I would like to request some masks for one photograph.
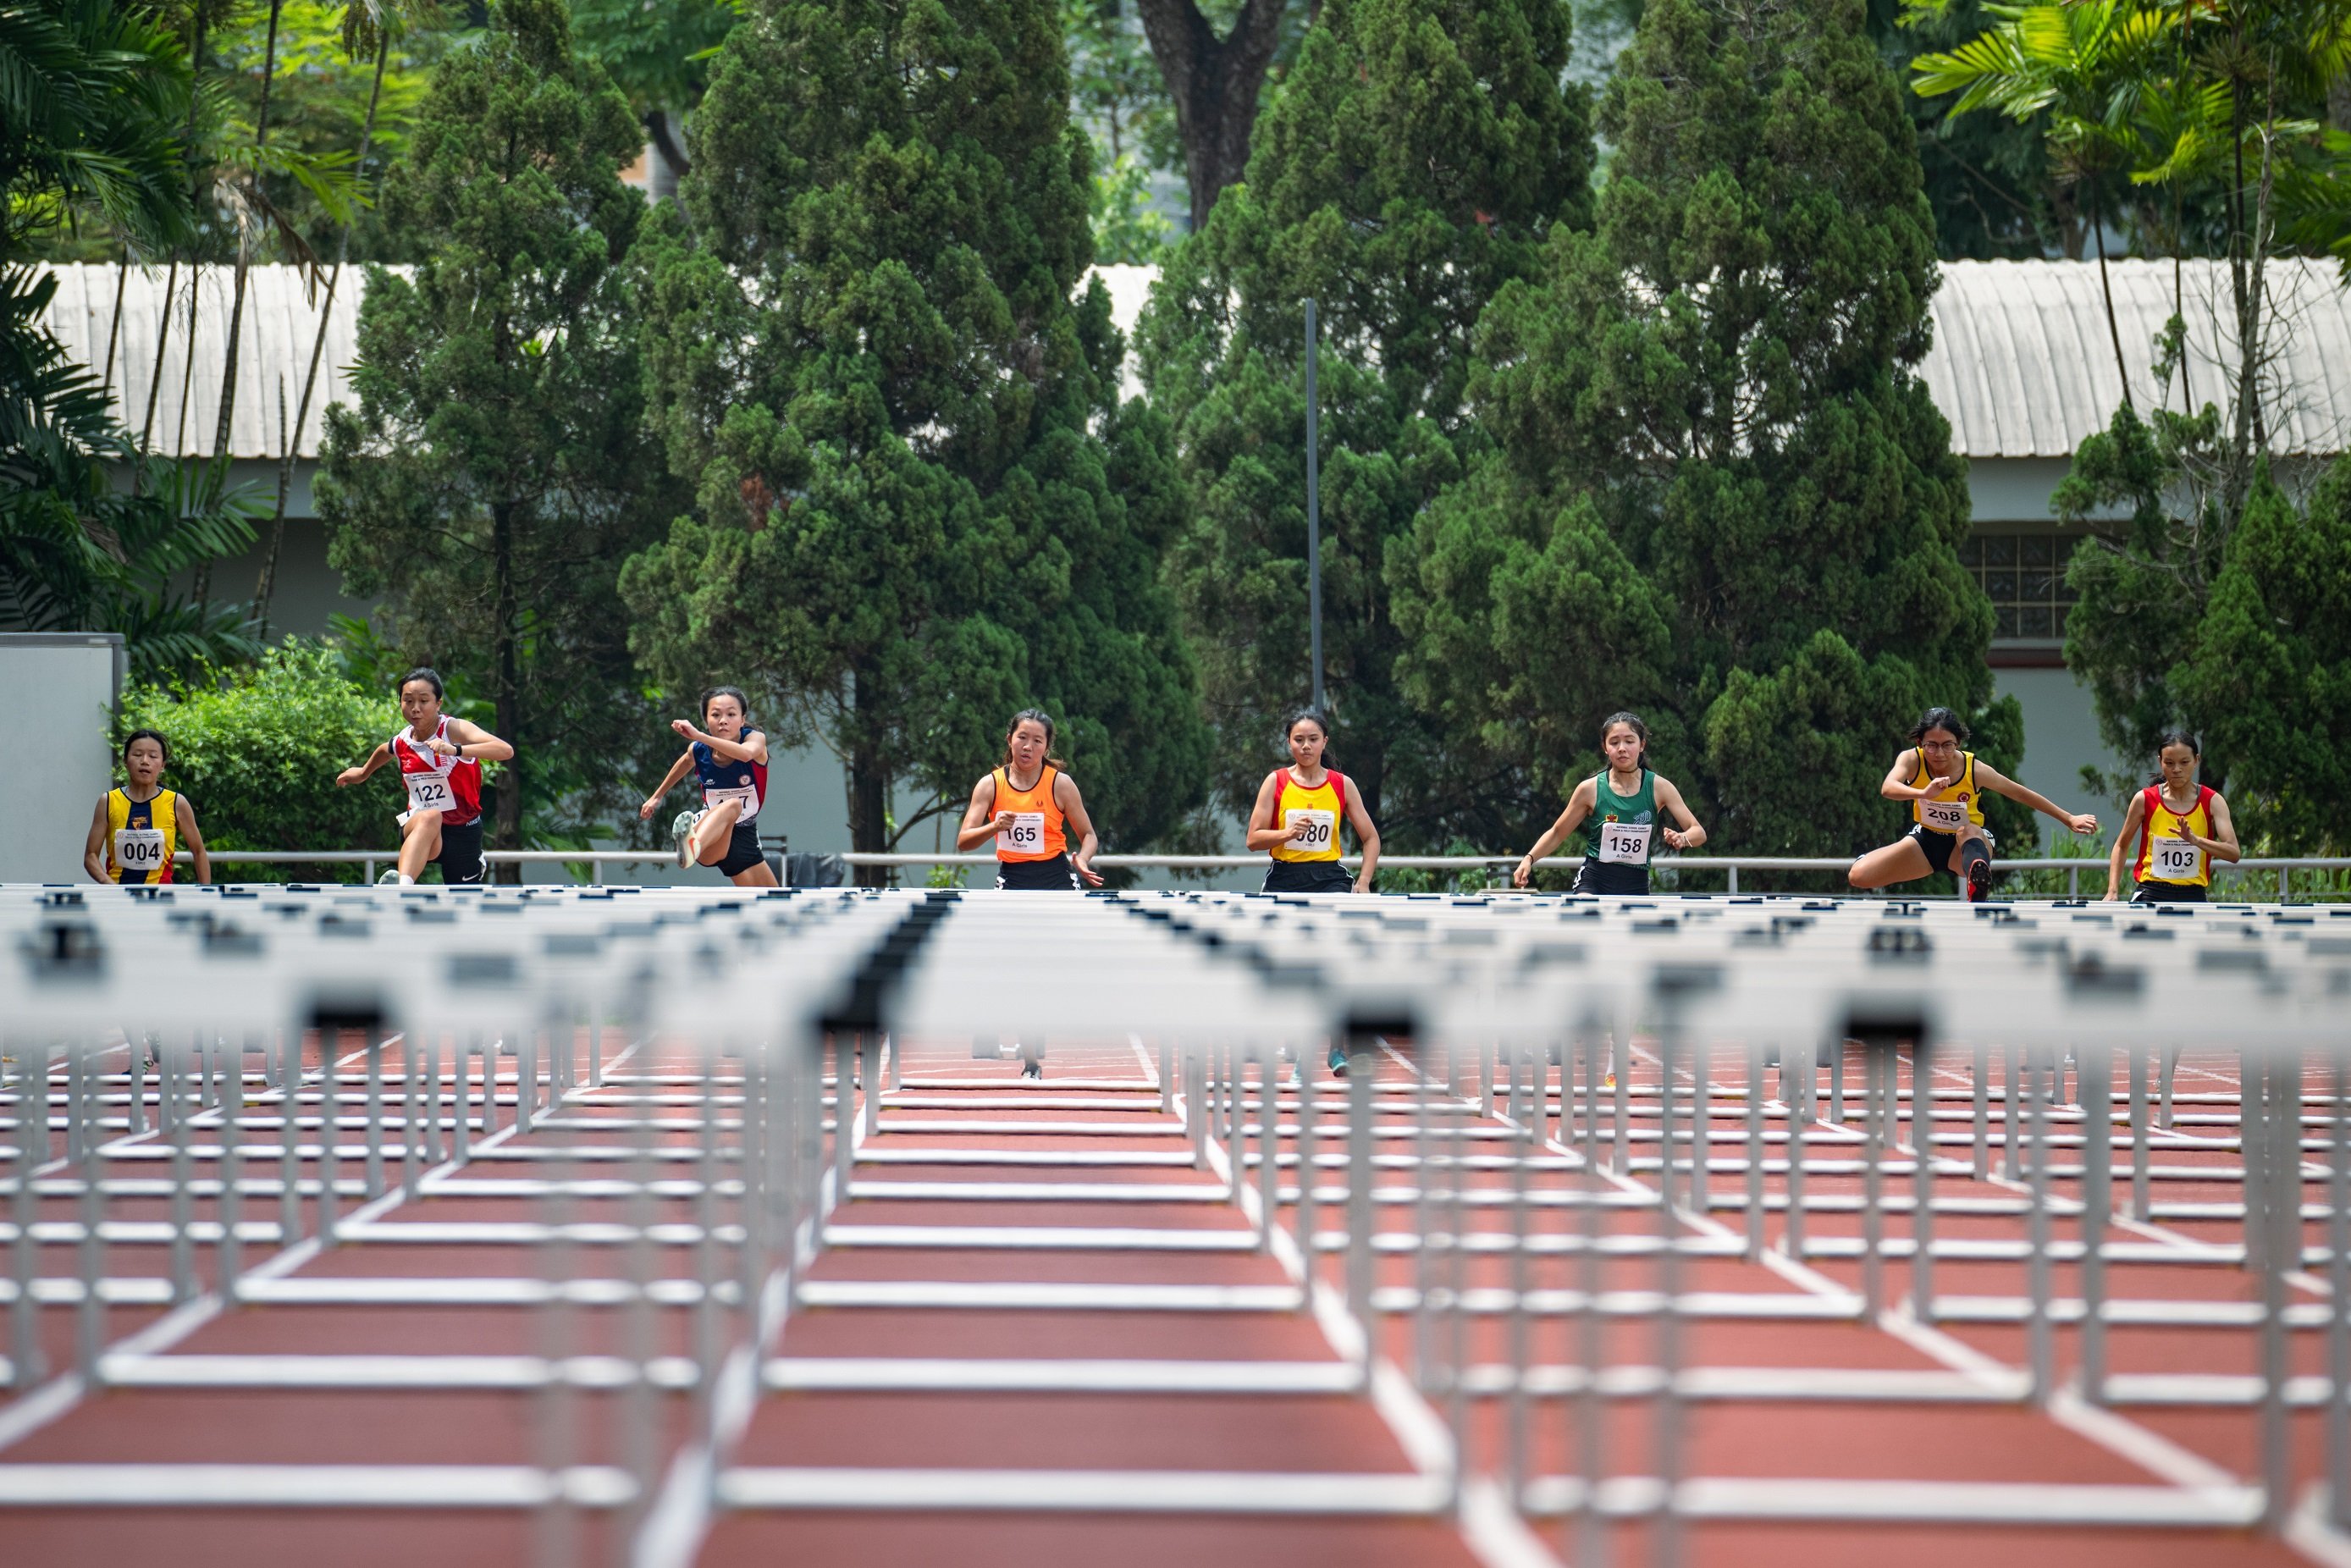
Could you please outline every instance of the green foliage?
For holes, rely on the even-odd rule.
[[[2232,758],[2231,800],[2241,834],[2268,841],[2276,849],[2335,854],[2351,843],[2351,805],[2342,783],[2351,773],[2351,460],[2337,460],[2311,494],[2305,512],[2262,472],[2241,519],[2228,540],[2200,625],[2184,643],[2175,684],[2183,712],[2200,727],[2208,750]]]
[[[1931,16],[1904,16],[1896,0],[1869,0],[1869,25],[1889,66],[1902,84],[1901,98],[1916,129],[1925,186],[1935,218],[1938,253],[1945,258],[2036,258],[2053,252],[2078,256],[2084,233],[2073,191],[2060,187],[2051,173],[2045,141],[2036,128],[1999,116],[1947,114],[1948,105],[1921,99],[1912,83],[1913,61],[1921,55],[1949,50],[1983,29],[1985,0],[1959,0]]]
[[[724,0],[573,0],[570,9],[571,27],[580,54],[601,64],[639,115],[657,110],[684,110],[697,103],[707,84],[711,58],[738,17],[737,8]]]
[[[116,738],[138,727],[154,728],[167,737],[172,756],[164,784],[189,796],[211,850],[396,849],[397,791],[379,779],[367,785],[338,789],[333,778],[388,737],[402,721],[388,688],[358,685],[346,676],[340,653],[330,644],[290,639],[266,651],[256,664],[193,679],[134,684],[124,694],[116,722]],[[235,865],[224,868],[233,880],[359,880],[359,866]]]
[[[134,666],[145,674],[253,652],[232,612],[183,600],[170,591],[172,574],[246,548],[253,537],[249,507],[212,471],[187,472],[144,457],[117,421],[97,375],[69,359],[43,319],[57,285],[23,262],[67,225],[89,218],[147,246],[167,245],[191,233],[190,211],[181,188],[179,131],[190,94],[190,68],[175,40],[146,14],[91,0],[42,0],[0,12],[0,630],[120,630]]]
[[[698,507],[623,574],[638,655],[664,685],[683,690],[720,675],[753,689],[758,712],[793,716],[849,764],[852,843],[874,851],[962,799],[991,762],[1011,712],[1036,703],[1061,721],[1061,745],[1107,839],[1131,846],[1154,840],[1196,802],[1206,756],[1189,662],[1156,570],[1179,505],[1164,423],[1140,403],[1117,403],[1118,340],[1100,287],[1070,299],[1089,256],[1089,147],[1067,117],[1067,74],[1054,9],[1040,0],[977,11],[865,2],[827,6],[764,3],[726,40],[693,131],[694,165],[675,206],[658,208],[631,265],[643,319],[647,386],[673,471],[695,482]],[[932,795],[893,828],[883,803],[905,782]]]
[[[1096,155],[1091,214],[1096,261],[1112,264],[1155,264],[1175,228],[1155,204],[1149,185],[1154,173],[1181,168],[1183,160],[1174,110],[1160,73],[1138,26],[1129,22],[1122,0],[1060,0],[1060,18],[1070,60],[1072,114],[1092,141]]]
[[[1588,222],[1591,153],[1583,90],[1560,85],[1570,50],[1568,10],[1553,0],[1475,5],[1448,0],[1328,0],[1256,132],[1247,182],[1225,190],[1205,228],[1172,255],[1140,332],[1143,370],[1156,403],[1176,424],[1189,518],[1171,567],[1204,666],[1204,694],[1219,734],[1218,798],[1231,810],[1245,810],[1265,770],[1279,760],[1279,715],[1309,696],[1301,300],[1318,300],[1324,682],[1338,726],[1332,750],[1395,846],[1443,841],[1462,806],[1509,782],[1483,776],[1484,757],[1450,758],[1407,696],[1403,660],[1417,631],[1391,600],[1391,557],[1483,440],[1466,413],[1471,330],[1489,298],[1538,267],[1546,235]]]
[[[318,493],[332,559],[354,597],[390,596],[401,658],[473,674],[491,700],[490,727],[517,747],[515,787],[498,791],[495,814],[499,846],[568,839],[627,799],[639,754],[653,747],[658,727],[625,649],[626,620],[615,586],[622,560],[652,539],[678,498],[643,438],[638,365],[616,265],[635,231],[644,203],[617,177],[641,147],[634,118],[596,65],[575,63],[556,0],[509,0],[485,47],[444,60],[384,194],[387,217],[423,253],[413,280],[372,270],[360,319],[359,410],[332,411]]]
[[[1653,0],[1604,99],[1600,129],[1617,147],[1593,234],[1554,229],[1541,279],[1504,289],[1484,319],[1474,400],[1500,446],[1416,535],[1414,623],[1447,633],[1414,678],[1435,711],[1478,715],[1487,745],[1539,789],[1513,833],[1531,837],[1573,778],[1597,768],[1598,718],[1630,705],[1651,722],[1656,766],[1678,782],[1722,849],[1760,853],[1848,853],[1899,831],[1876,788],[1919,710],[1937,702],[1980,713],[1977,749],[2006,768],[2022,729],[2013,703],[1990,704],[1990,607],[1956,558],[1969,516],[1964,469],[1914,367],[1926,353],[1935,242],[1912,133],[1889,74],[1860,30],[1860,4],[1771,3],[1730,14],[1696,0]],[[1994,824],[2011,852],[2032,842],[2031,827],[1998,812]],[[1565,645],[1545,667],[1538,627]]]

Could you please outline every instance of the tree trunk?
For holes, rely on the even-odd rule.
[[[110,397],[112,392],[111,380],[119,340],[120,321],[128,273],[131,265],[129,248],[126,241],[118,266],[118,276],[101,382],[102,392]],[[123,399],[124,415],[123,423],[127,424],[129,403],[127,392]]]
[[[2335,130],[2351,134],[2351,74],[2347,74],[2330,84],[2328,97],[2328,117]]]
[[[879,696],[872,672],[860,667],[852,677],[852,737],[850,748],[849,813],[852,849],[861,852],[881,852],[888,849],[886,821],[887,772],[870,737],[879,728],[877,708]],[[856,870],[856,883],[862,886],[887,886],[887,867],[859,866]]]
[[[520,750],[521,718],[519,695],[517,611],[514,563],[514,502],[507,500],[493,504],[492,568],[493,571],[493,643],[496,716],[498,736]],[[512,850],[520,846],[521,775],[517,759],[506,763],[496,799],[496,847]],[[499,882],[520,882],[519,867],[510,863],[500,867]]]
[[[2102,201],[2094,179],[2091,188],[2091,225],[2095,238],[2105,310],[2122,390],[2124,408],[2135,411],[2127,368],[2123,350],[2111,291],[2106,248],[2105,244]]]
[[[261,640],[266,641],[270,606],[284,538],[286,515],[296,451],[311,405],[340,278],[347,264],[352,225],[348,221],[340,227],[335,265],[329,273],[299,403],[279,465],[270,536],[256,586],[251,612]],[[362,172],[371,147],[388,60],[389,31],[380,29],[370,99],[359,143],[355,168]]]
[[[224,356],[221,392],[212,455],[215,464],[225,463],[235,400],[241,330],[241,319],[250,262],[248,225],[240,220],[227,337]],[[256,152],[266,149],[269,130],[270,98],[275,68],[275,51],[284,0],[271,0],[263,65],[263,79],[256,125]],[[208,565],[201,573],[208,580]]]
[[[1245,0],[1228,35],[1220,41],[1194,0],[1136,0],[1144,33],[1175,107],[1179,136],[1184,145],[1194,233],[1202,228],[1220,192],[1244,176],[1260,89],[1280,38],[1288,0]]]
[[[643,118],[648,139],[647,197],[655,202],[675,198],[679,180],[690,171],[690,164],[676,120],[667,110],[653,110]]]

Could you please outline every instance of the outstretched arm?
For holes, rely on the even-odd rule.
[[[1592,781],[1586,779],[1572,793],[1568,803],[1551,828],[1545,831],[1514,870],[1513,884],[1521,888],[1529,885],[1534,866],[1555,851],[1592,811],[1595,798]]]
[[[196,822],[194,810],[185,795],[174,792],[177,837],[186,844],[192,852],[195,883],[202,884],[211,882],[211,865],[208,853]]]
[[[976,786],[956,836],[957,852],[969,852],[1009,825],[1010,812],[991,813],[994,799],[994,777],[993,773],[982,778]]]
[[[389,743],[379,743],[362,764],[342,770],[334,780],[338,787],[349,787],[365,779],[383,765],[390,756]]]
[[[1381,841],[1377,829],[1364,804],[1359,791],[1351,789],[1346,795],[1346,814],[1358,840],[1362,858],[1353,890],[1359,894],[1371,892],[1381,852]]]
[[[2017,801],[2065,824],[2074,833],[2085,835],[2096,831],[2098,824],[2095,814],[2076,814],[2066,812],[2045,797],[2017,781],[2007,778],[1979,759],[1976,768],[1977,780],[1981,787]]]
[[[668,794],[693,767],[693,755],[690,749],[674,760],[660,785],[640,806],[640,820],[650,820]]]
[[[2128,848],[2143,821],[2144,810],[2144,796],[2134,793],[2108,857],[2109,879],[2105,899],[2111,901],[2118,899]]]
[[[86,841],[83,862],[85,870],[92,881],[99,883],[111,883],[112,879],[107,868],[105,840],[109,823],[107,798],[102,795],[98,800]]]
[[[454,750],[458,757],[477,761],[503,761],[513,758],[515,750],[511,744],[465,720],[454,720],[449,727],[457,743]],[[447,749],[445,743],[428,743],[436,752]]]

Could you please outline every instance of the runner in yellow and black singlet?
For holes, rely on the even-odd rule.
[[[1897,756],[1880,786],[1883,798],[1909,804],[1915,823],[1903,840],[1857,857],[1848,873],[1853,887],[1867,890],[1911,881],[1948,869],[1960,879],[1963,898],[1982,900],[1990,892],[1991,835],[1987,831],[1980,801],[1986,793],[2000,794],[2061,821],[2078,835],[2097,831],[2095,815],[2069,813],[2022,783],[2007,778],[1963,747],[1970,733],[1965,722],[1949,707],[1930,707],[1909,733],[1910,745]]]
[[[192,852],[195,883],[210,882],[210,860],[187,797],[162,787],[160,779],[169,761],[169,745],[159,732],[144,728],[133,731],[124,741],[121,754],[127,781],[99,800],[85,845],[84,868],[93,881],[128,884],[162,884],[175,880],[174,856],[183,843]]]
[[[2135,904],[2207,903],[2213,861],[2236,862],[2242,855],[2226,800],[2198,779],[2201,751],[2195,737],[2184,730],[2172,730],[2162,736],[2158,748],[2159,776],[2133,798],[2109,857],[2108,900],[2117,899],[2125,858],[2131,857]]]

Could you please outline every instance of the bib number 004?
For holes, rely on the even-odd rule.
[[[1016,853],[1041,853],[1044,832],[1044,814],[1040,812],[1014,812],[1009,825],[1002,831],[1001,839],[1006,849]]]
[[[144,874],[159,870],[163,862],[163,834],[160,830],[152,828],[141,829],[124,828],[114,834],[115,862],[125,872]]]

